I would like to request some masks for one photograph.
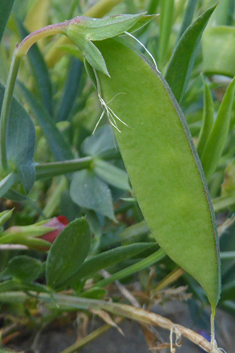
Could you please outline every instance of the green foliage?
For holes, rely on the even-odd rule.
[[[0,213],[0,227],[2,227],[4,223],[8,221],[11,217],[12,215],[13,209],[11,210],[7,210]]]
[[[235,84],[235,80],[234,78],[228,87],[225,94],[222,102],[219,109],[218,113],[217,118],[209,136],[208,140],[201,158],[202,164],[206,178],[209,181],[213,175],[214,172],[225,145],[228,132],[230,124],[230,118],[234,96]]]
[[[45,107],[48,111],[51,115],[53,110],[52,103],[52,84],[50,78],[48,69],[43,57],[36,43],[30,50],[29,49],[28,55],[34,76],[36,81],[39,88],[43,103]],[[28,32],[20,21],[18,21],[18,25],[19,29],[22,39],[28,35],[29,34]]]
[[[70,193],[72,200],[81,207],[84,207],[93,210],[102,214],[113,220],[116,220],[113,212],[112,199],[111,193],[108,187],[103,181],[96,177],[93,171],[84,170],[74,174],[71,184]]]
[[[139,253],[149,248],[155,244],[152,243],[148,244],[142,243],[130,244],[132,245],[121,246],[115,249],[110,250],[92,257],[86,261],[78,268],[76,272],[68,281],[74,282],[79,280],[85,277],[90,277],[96,273],[100,270],[121,262],[123,262],[127,259],[138,254]]]
[[[3,0],[1,1],[0,12],[0,43],[2,38],[2,37],[10,14],[14,3],[14,0]]]
[[[63,160],[72,159],[73,155],[67,143],[54,122],[51,117],[43,106],[29,90],[25,86],[22,82],[17,82],[21,90],[29,104],[38,122],[42,128],[44,132],[50,146],[52,152],[54,156],[57,160]]]
[[[40,327],[57,318],[70,318],[67,311],[84,309],[83,315],[90,317],[89,309],[106,310],[115,315],[121,314],[135,320],[138,310],[123,305],[126,299],[117,294],[117,287],[130,298],[148,306],[155,299],[164,300],[158,286],[163,289],[168,285],[188,285],[188,290],[205,305],[207,301],[204,289],[214,310],[219,297],[222,276],[222,295],[218,305],[234,315],[234,279],[235,229],[230,215],[235,211],[234,133],[235,129],[234,78],[234,0],[222,1],[215,10],[215,1],[205,1],[125,1],[112,11],[113,17],[105,16],[120,0],[102,0],[89,9],[87,1],[62,4],[60,0],[49,4],[41,0],[32,5],[16,1],[15,14],[20,21],[10,18],[0,49],[0,80],[7,85],[0,84],[1,127],[0,212],[0,303],[4,303],[3,317],[13,310],[23,323],[25,317],[27,325]],[[44,228],[48,218],[60,215],[68,216],[70,224],[62,217],[62,227],[50,244],[42,237],[56,231],[55,227]],[[0,6],[0,39],[3,34],[14,1],[2,0]],[[13,51],[13,44],[28,34],[27,30],[63,20],[69,13],[77,17],[64,23],[43,28],[26,39]],[[221,213],[228,218],[219,228],[221,253],[221,276],[215,215]],[[139,281],[138,294],[132,285],[127,287],[134,299],[121,286]],[[177,264],[189,273],[177,280],[174,274],[183,275]],[[6,79],[11,57],[13,58],[8,81]],[[13,93],[20,62],[19,80]],[[135,34],[137,41],[129,37],[126,32]],[[50,34],[66,34],[58,39]],[[116,15],[129,10],[131,15]],[[30,48],[40,37],[44,39]],[[65,289],[67,294],[55,293]],[[10,314],[4,322],[11,322]],[[191,301],[196,308],[200,311],[195,301]],[[23,57],[28,50],[28,60]],[[162,70],[166,80],[156,67]]]
[[[80,266],[87,256],[90,249],[91,236],[89,226],[87,222],[84,218],[80,218],[70,223],[60,234],[55,241],[51,247],[47,258],[46,269],[46,273],[47,283],[49,287],[54,288],[59,286],[76,272],[78,267]]]
[[[99,79],[102,97],[107,103],[125,87],[125,94],[117,96],[110,105],[117,116],[128,125],[120,127],[121,133],[114,131],[140,207],[153,235],[159,244],[174,261],[198,280],[205,290],[213,307],[217,304],[220,292],[220,274],[217,232],[213,211],[202,168],[183,116],[174,98],[160,75],[153,72],[149,65],[136,53],[123,42],[107,40],[100,43],[99,47],[109,68],[111,79],[100,74]],[[132,66],[139,67],[138,71],[133,71]],[[127,71],[122,70],[124,64]],[[177,175],[172,172],[177,170]],[[203,271],[206,266],[207,272]],[[186,210],[191,210],[189,214]]]
[[[204,93],[203,116],[203,121],[202,125],[198,139],[197,147],[197,151],[200,158],[201,158],[203,153],[214,123],[214,111],[213,100],[211,92],[206,82],[204,82]]]
[[[42,263],[39,261],[33,258],[26,256],[16,256],[10,261],[9,262],[5,271],[5,275],[9,275],[21,281],[26,282],[30,282],[38,278],[42,271]]]
[[[181,101],[189,80],[196,54],[200,41],[202,34],[209,19],[215,8],[216,7],[212,7],[205,12],[188,27],[185,31],[177,44],[169,63],[165,77],[167,81],[170,86],[173,93],[178,102]]]
[[[9,124],[10,128],[8,129],[7,138],[7,156],[12,172],[16,173],[23,185],[26,192],[30,191],[34,183],[35,179],[35,168],[33,160],[35,145],[36,136],[35,135],[35,128],[30,116],[20,103],[14,98],[11,105],[9,120]],[[2,103],[4,92],[4,87],[0,82],[0,104]],[[11,179],[13,185],[13,175]]]

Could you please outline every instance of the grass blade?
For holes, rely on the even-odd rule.
[[[186,89],[193,66],[196,54],[200,41],[203,32],[209,19],[215,8],[215,6],[206,11],[193,22],[184,33],[178,43],[173,53],[169,63],[165,77],[172,90],[177,101],[180,102]]]
[[[0,11],[0,43],[2,38],[2,37],[9,17],[14,3],[14,0],[1,0]]]
[[[155,243],[138,243],[130,245],[122,246],[117,248],[106,251],[91,258],[86,261],[78,268],[76,273],[71,277],[70,281],[74,282],[86,277],[91,277],[100,270],[114,265],[118,263],[123,262],[128,259],[150,248],[151,247],[155,246]]]
[[[203,117],[203,122],[198,139],[197,150],[199,157],[201,157],[204,151],[207,141],[212,129],[214,122],[214,108],[212,95],[209,87],[205,81],[204,83],[204,96]]]
[[[179,33],[178,38],[177,42],[178,41],[187,28],[191,25],[193,18],[197,3],[197,0],[188,0],[187,6],[185,11],[183,20]]]
[[[227,137],[229,129],[230,121],[230,116],[233,102],[235,86],[235,78],[228,87],[225,94],[222,102],[219,109],[218,115],[210,135],[203,154],[201,160],[203,168],[207,181],[211,181],[210,180],[217,166],[218,162],[223,150]]]
[[[45,109],[40,103],[33,95],[24,85],[24,84],[18,81],[18,85],[20,89],[31,108],[39,124],[42,128],[47,139],[52,152],[56,160],[60,161],[65,160],[73,159],[73,155],[71,151],[69,146],[55,124],[51,117]]]
[[[53,110],[52,103],[52,85],[48,69],[43,57],[37,44],[34,44],[28,52],[28,56],[31,67],[41,95],[43,103],[48,112],[52,115]],[[20,21],[17,21],[18,27],[22,38],[26,37],[29,33]]]
[[[58,121],[61,121],[68,120],[73,107],[75,101],[81,88],[81,79],[83,71],[83,62],[75,58],[73,58],[71,64],[70,69],[68,74],[68,78],[66,83],[58,114]]]
[[[166,1],[165,0],[161,0],[160,4],[161,4],[160,28],[159,49],[159,67],[161,68],[164,66],[168,47],[170,38],[173,21],[174,7],[174,0],[170,0]]]

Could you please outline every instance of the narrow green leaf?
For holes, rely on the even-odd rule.
[[[196,0],[188,0],[184,15],[182,24],[179,32],[178,39],[179,40],[182,35],[185,31],[191,24],[193,19],[194,14],[198,1]]]
[[[222,302],[228,300],[234,300],[235,296],[235,280],[233,281],[232,281],[222,287],[221,300]]]
[[[173,53],[169,63],[165,77],[174,95],[178,102],[180,102],[186,89],[190,76],[193,66],[196,54],[200,41],[203,32],[209,19],[215,8],[215,6],[206,11],[201,15],[189,26],[180,39]]]
[[[34,76],[39,87],[43,103],[43,104],[51,116],[53,112],[52,101],[52,85],[48,69],[43,57],[37,44],[34,44],[30,49],[28,52],[28,58],[34,74]],[[18,20],[17,22],[20,34],[21,34],[22,39],[28,35],[29,33],[20,21]]]
[[[123,170],[115,166],[100,159],[95,159],[94,164],[94,173],[103,180],[109,184],[113,186],[123,190],[130,191],[131,189],[129,182],[128,174]]]
[[[113,209],[112,199],[110,190],[106,184],[98,178],[97,178],[93,172],[87,170],[83,170],[74,174],[71,184],[70,190],[70,194],[73,201],[81,207],[84,207],[93,210],[102,214],[113,220],[115,220]]]
[[[229,0],[228,12],[227,23],[228,26],[233,26],[234,20],[235,4],[234,0]]]
[[[100,270],[124,261],[131,257],[132,257],[149,248],[155,244],[153,243],[138,243],[125,246],[121,246],[115,249],[109,250],[103,253],[97,255],[89,259],[82,264],[73,275],[71,278],[67,278],[69,282],[74,282],[86,277],[91,277]]]
[[[209,87],[205,81],[204,82],[204,95],[203,116],[203,121],[198,140],[197,147],[197,151],[200,158],[202,157],[205,147],[212,129],[214,122],[214,107],[213,100],[210,88]]]
[[[160,28],[159,49],[159,67],[161,68],[164,66],[167,55],[167,51],[168,49],[171,32],[172,27],[173,23],[174,5],[174,0],[170,0],[166,1],[164,0],[160,0],[161,7],[160,18]]]
[[[235,194],[230,195],[232,196],[226,196],[218,197],[214,199],[213,200],[213,206],[215,213],[220,213],[226,211],[227,211],[235,209]]]
[[[20,103],[14,98],[13,99],[11,105],[10,113],[9,118],[9,127],[7,131],[7,139],[6,143],[7,147],[7,156],[10,166],[11,170],[16,173],[19,177],[23,185],[26,192],[30,191],[34,183],[35,179],[35,168],[33,158],[34,153],[36,136],[35,133],[35,128],[30,116]],[[0,82],[0,107],[3,99],[4,91],[4,87]]]
[[[119,237],[123,240],[131,240],[142,235],[149,234],[150,232],[150,230],[146,222],[147,221],[142,221],[138,223],[128,227],[123,230],[119,235]]]
[[[42,264],[39,260],[32,258],[28,256],[23,255],[21,256],[16,256],[9,261],[5,272],[15,278],[21,281],[26,282],[30,282],[38,278],[42,271]]]
[[[0,44],[5,28],[6,25],[12,9],[14,2],[14,0],[1,0],[0,11]]]
[[[68,145],[63,136],[58,129],[55,124],[51,117],[45,109],[40,103],[33,95],[24,85],[22,82],[17,82],[25,98],[29,104],[38,122],[42,128],[47,139],[52,152],[56,160],[61,161],[59,160],[64,160],[73,159],[73,155]]]
[[[49,252],[47,259],[46,266],[46,277],[48,286],[54,288],[58,286],[69,278],[75,274],[78,268],[83,262],[87,256],[90,248],[91,236],[89,226],[85,218],[80,218],[70,223],[60,234],[56,239],[52,245]]]
[[[14,210],[15,209],[10,209],[12,210],[7,210],[0,213],[0,227],[2,227],[2,225],[10,219]]]
[[[109,102],[114,96],[121,92],[126,94],[116,96],[109,105],[116,115],[129,126],[121,125],[121,134],[114,129],[118,144],[138,202],[144,217],[149,226],[151,233],[168,256],[198,281],[204,289],[214,310],[220,294],[220,269],[217,228],[214,213],[202,168],[185,119],[166,82],[158,72],[153,70],[144,57],[129,44],[120,39],[112,40],[113,39],[96,43],[104,57],[110,72],[111,78],[99,73],[100,93],[105,102]]]
[[[208,75],[212,75],[216,74],[231,77],[231,78],[235,76],[235,63],[234,59],[235,53],[235,27],[223,26],[217,26],[215,27],[211,27],[205,31],[202,40],[203,69],[203,72]]]
[[[88,62],[94,69],[102,72],[106,75],[109,76],[108,70],[106,64],[102,55],[97,47],[88,39],[87,39],[81,35],[77,34],[75,38],[72,39],[75,44],[82,52],[84,57]]]
[[[219,109],[217,117],[207,143],[204,150],[201,160],[204,172],[207,180],[209,181],[213,175],[216,168],[226,142],[227,136],[229,130],[230,122],[230,118],[234,96],[235,86],[235,77],[228,87],[225,94],[222,102]]]
[[[230,0],[223,0],[218,2],[218,6],[215,12],[216,24],[217,25],[228,25],[229,11]]]
[[[71,117],[70,116],[74,103],[78,96],[79,92],[81,89],[81,79],[83,71],[83,64],[80,60],[73,58],[71,61],[70,69],[68,75],[67,81],[64,90],[63,95],[59,109],[58,114],[58,121],[62,121],[67,120]]]
[[[115,273],[108,278],[102,280],[97,283],[96,282],[96,286],[106,286],[110,283],[114,282],[114,281],[122,279],[126,277],[144,269],[158,262],[163,259],[166,255],[166,253],[161,249],[160,249],[139,262],[124,269]]]
[[[93,299],[103,299],[103,298],[107,293],[108,292],[104,289],[102,288],[98,288],[95,287],[91,288],[80,294],[79,297]]]
[[[13,279],[11,280],[2,282],[1,284],[0,282],[0,293],[10,292],[18,290],[19,291],[34,291],[38,293],[44,292],[48,292],[48,288],[46,286],[36,283],[23,283],[21,282],[17,279]]]
[[[10,173],[4,178],[0,181],[0,197],[2,197],[7,193],[17,180],[17,175],[14,173]]]
[[[156,13],[158,7],[160,2],[160,0],[150,0],[148,6],[147,12],[148,14],[152,14]]]

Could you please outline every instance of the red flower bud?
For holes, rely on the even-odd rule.
[[[63,216],[59,216],[51,219],[46,223],[45,223],[40,226],[49,227],[56,228],[56,229],[45,234],[41,236],[40,235],[40,239],[43,239],[51,243],[55,242],[54,241],[64,228],[68,225],[69,221],[68,221],[67,217]]]

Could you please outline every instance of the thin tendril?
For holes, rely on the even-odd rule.
[[[145,46],[143,43],[130,33],[125,31],[125,34],[129,36],[139,43],[145,50],[147,53],[151,58],[154,64],[155,68],[157,72],[161,72],[159,70],[155,59],[151,53]]]

